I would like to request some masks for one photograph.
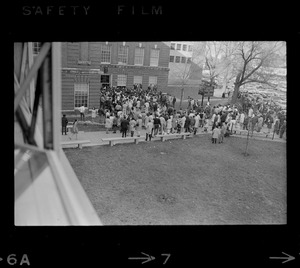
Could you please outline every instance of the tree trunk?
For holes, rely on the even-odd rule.
[[[182,104],[184,93],[184,89],[182,86],[181,92],[180,105],[180,110],[182,108]]]
[[[231,104],[235,104],[237,100],[237,97],[239,92],[240,84],[235,84],[234,90],[231,98]]]

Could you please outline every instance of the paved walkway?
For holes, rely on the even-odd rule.
[[[118,137],[122,136],[119,130],[117,133],[112,133],[112,131],[109,132],[109,134],[106,134],[106,131],[101,131],[87,132],[79,131],[77,138],[79,140],[89,140],[92,142],[88,144],[83,144],[83,147],[94,146],[104,145],[108,145],[110,143],[107,141],[102,141],[102,138]],[[282,142],[285,143],[287,139],[280,139],[278,135],[274,134],[274,138],[272,141],[272,137],[273,133],[267,138],[262,136],[256,136],[257,131],[256,133],[254,130],[254,133],[252,137],[250,135],[250,139],[270,141],[278,142]],[[208,131],[208,133],[203,132],[201,129],[199,129],[197,135],[211,135],[211,131]],[[246,138],[247,138],[247,134],[235,134],[237,135],[232,135],[233,137]],[[124,140],[122,141],[117,141],[114,143],[133,143],[133,140]],[[65,135],[61,135],[62,141],[69,141],[70,139]],[[76,145],[64,145],[63,148],[69,148],[76,147]],[[144,128],[141,132],[141,136],[146,136],[146,131]],[[181,137],[179,137],[170,137],[167,139],[177,139]],[[152,138],[152,141],[160,140],[160,138]],[[263,135],[263,133],[267,133],[267,130],[263,130],[260,135]],[[138,142],[146,142],[146,141],[142,139]],[[75,140],[75,136],[73,136],[71,140]],[[128,138],[131,135],[127,135]],[[136,137],[136,131],[135,133],[134,137],[135,135]]]

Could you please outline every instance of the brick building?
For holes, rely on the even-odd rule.
[[[170,46],[168,42],[62,42],[62,111],[73,110],[83,104],[86,108],[99,107],[99,90],[102,85],[119,86],[126,86],[131,87],[135,84],[142,84],[143,88],[147,88],[151,84],[156,84],[161,91],[167,88],[168,82],[170,51]]]

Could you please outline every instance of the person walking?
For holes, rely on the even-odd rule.
[[[77,140],[78,128],[78,122],[76,118],[73,123],[73,125],[71,129],[72,138],[75,134],[76,137],[76,141]],[[69,139],[71,140],[72,139],[69,135]]]
[[[65,113],[62,118],[62,136],[65,131],[65,135],[67,135],[67,130],[68,118],[67,120]]]
[[[123,119],[121,121],[120,126],[122,135],[122,139],[124,136],[126,139],[126,135],[128,130],[129,122],[126,116],[124,115]]]

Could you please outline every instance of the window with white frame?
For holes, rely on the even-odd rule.
[[[157,85],[157,76],[149,76],[149,85]]]
[[[183,44],[182,49],[184,51],[188,50],[187,49],[187,45],[185,44]]]
[[[175,62],[178,63],[180,63],[180,56],[176,56],[175,58]]]
[[[181,63],[186,63],[186,57],[182,57],[181,59]]]
[[[125,75],[117,75],[117,86],[126,86],[127,78],[127,76]]]
[[[39,54],[41,47],[41,43],[39,42],[34,42],[32,43],[33,53],[34,57],[35,56]]]
[[[174,62],[174,56],[170,56],[170,62]]]
[[[170,46],[171,50],[175,50],[175,43],[171,43],[171,48]]]
[[[188,47],[188,51],[191,52],[192,50],[192,45],[189,45]]]
[[[88,107],[89,88],[89,84],[87,83],[75,83],[74,86],[74,107],[77,108],[82,107],[80,106],[84,105],[84,107]]]
[[[128,62],[128,46],[119,46],[118,55],[118,63],[121,64],[127,64]]]
[[[157,49],[151,49],[150,60],[150,66],[158,66],[159,60],[159,50]]]
[[[144,57],[144,48],[140,48],[139,47],[135,48],[135,54],[134,65],[143,65]]]
[[[111,46],[107,45],[101,45],[101,63],[110,63],[111,61]]]
[[[176,50],[181,50],[181,44],[177,44]]]
[[[142,76],[134,76],[133,83],[134,84],[142,84]]]

